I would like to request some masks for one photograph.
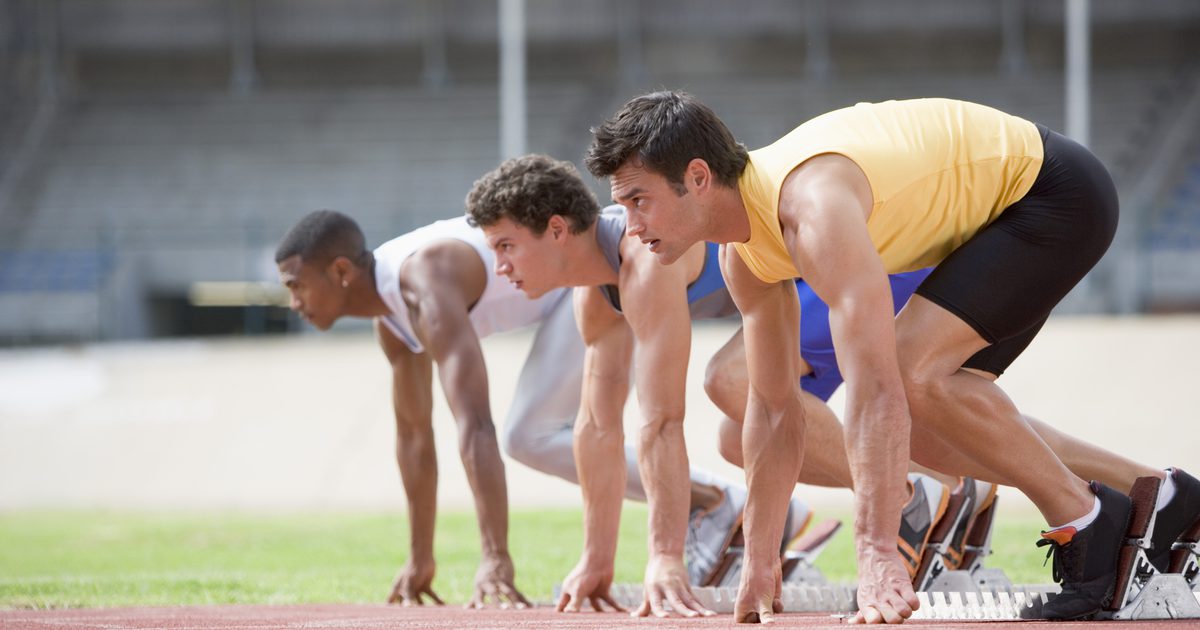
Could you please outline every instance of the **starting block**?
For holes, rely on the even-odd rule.
[[[1200,596],[1195,593],[1186,576],[1176,572],[1160,574],[1149,560],[1147,553],[1150,549],[1157,514],[1155,508],[1161,481],[1155,477],[1138,478],[1131,490],[1132,510],[1126,538],[1118,557],[1118,569],[1113,599],[1109,607],[1098,617],[1119,620],[1150,620],[1192,618],[1200,619]],[[1181,545],[1177,542],[1172,551],[1179,551]],[[1182,566],[1187,568],[1187,558],[1183,557]],[[1191,560],[1195,562],[1193,541]],[[1188,550],[1187,543],[1183,542],[1182,549]],[[1184,541],[1191,532],[1185,532]]]
[[[1200,591],[1200,518],[1190,527],[1173,546],[1170,558],[1169,573],[1176,573],[1181,575],[1187,582],[1193,591]]]
[[[992,554],[991,545],[994,519],[999,498],[993,496],[990,503],[976,518],[974,523],[968,523],[968,518],[974,507],[974,498],[965,499],[962,495],[953,495],[948,503],[946,514],[931,534],[929,543],[914,579],[914,589],[919,592],[962,593],[1012,593],[1012,583],[1002,569],[984,567],[984,558]],[[962,546],[961,556],[956,550],[955,546]]]
[[[830,519],[810,528],[807,532],[790,542],[781,557],[783,584],[821,585],[827,583],[825,577],[815,566],[816,560],[842,526],[841,520]],[[732,535],[721,560],[704,586],[722,588],[727,587],[737,589],[745,552],[745,541],[743,527],[739,524]]]

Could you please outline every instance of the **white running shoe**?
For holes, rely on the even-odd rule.
[[[705,585],[718,563],[724,556],[735,531],[740,524],[742,512],[747,494],[745,488],[732,484],[715,486],[722,494],[721,502],[709,510],[698,509],[693,510],[689,517],[687,537],[685,541],[685,559],[691,584],[697,586]]]

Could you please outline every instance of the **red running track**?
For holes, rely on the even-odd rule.
[[[0,610],[0,629],[55,629],[112,628],[193,630],[282,628],[327,629],[385,628],[389,629],[448,628],[456,630],[515,629],[556,629],[597,630],[613,628],[635,628],[656,630],[735,627],[731,614],[699,619],[635,619],[619,613],[587,613],[563,614],[546,607],[529,610],[468,610],[454,606],[415,608],[375,605],[311,605],[289,606],[229,605],[143,608],[32,610]],[[916,621],[905,624],[911,626],[946,628],[976,627],[984,630],[1054,628],[1052,629],[1116,627],[1132,630],[1149,630],[1159,628],[1196,628],[1197,620],[1153,622],[972,622]],[[777,616],[776,628],[821,628],[845,626],[844,620],[824,614],[785,614]],[[753,626],[735,626],[749,630]]]

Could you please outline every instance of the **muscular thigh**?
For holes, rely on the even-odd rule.
[[[998,375],[1025,349],[1053,309],[1099,260],[1114,236],[1117,218],[1117,195],[1107,172],[1095,157],[1082,146],[1043,128],[1045,162],[1029,192],[981,231],[949,255],[920,286],[905,313],[915,310],[916,317],[901,317],[905,326],[921,326],[921,336],[909,331],[910,341],[939,341],[955,346],[963,363]],[[966,326],[984,343],[963,357],[969,343],[952,341],[971,337],[962,327]],[[974,354],[991,346],[980,356]]]

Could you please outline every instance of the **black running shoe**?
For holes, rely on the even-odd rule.
[[[1113,597],[1118,555],[1126,534],[1131,510],[1131,500],[1125,495],[1093,480],[1090,485],[1091,491],[1099,498],[1101,505],[1100,513],[1090,525],[1078,531],[1073,528],[1064,528],[1044,533],[1036,545],[1049,547],[1047,558],[1053,557],[1053,580],[1061,584],[1061,593],[1051,596],[1041,610],[1040,619],[1068,620],[1089,618],[1107,606]]]
[[[1168,504],[1158,511],[1151,539],[1151,548],[1148,554],[1150,562],[1161,572],[1167,572],[1172,544],[1200,518],[1200,481],[1180,469],[1169,469],[1175,484],[1175,494]]]

